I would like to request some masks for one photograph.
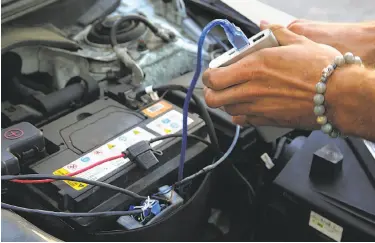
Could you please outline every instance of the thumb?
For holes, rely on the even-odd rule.
[[[306,38],[300,35],[296,34],[289,30],[285,27],[281,25],[269,25],[268,28],[269,29],[271,30],[281,46],[284,46],[293,44],[300,43],[306,40]]]
[[[261,20],[260,23],[260,30],[263,30],[268,29],[268,28],[270,24],[269,22],[265,20]]]

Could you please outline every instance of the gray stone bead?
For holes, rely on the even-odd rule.
[[[318,116],[316,120],[318,124],[323,125],[327,123],[328,121],[327,117],[325,116]]]
[[[329,137],[336,138],[340,136],[340,134],[337,130],[333,129],[329,135],[331,136]]]
[[[361,65],[362,63],[362,61],[360,57],[359,56],[355,56],[354,63],[355,61],[355,64]]]
[[[329,123],[327,123],[321,126],[321,130],[324,132],[322,133],[329,134],[332,132],[333,128],[331,124]]]
[[[323,104],[325,99],[324,96],[325,95],[320,94],[316,94],[313,99],[316,106],[317,105],[321,105]]]
[[[316,92],[319,94],[324,94],[326,90],[326,84],[322,82],[318,82],[316,85]]]
[[[322,76],[320,80],[320,82],[325,83],[326,83],[328,79],[326,78],[328,77],[324,77]]]
[[[345,60],[343,56],[336,56],[334,60],[334,62],[338,67],[343,65],[345,64]]]
[[[354,53],[347,52],[347,54],[346,52],[344,56],[345,60],[345,63],[350,64],[354,64],[355,60],[355,58],[353,54]]]
[[[325,112],[325,107],[322,105],[316,105],[318,106],[314,106],[314,114],[317,116],[322,116]]]

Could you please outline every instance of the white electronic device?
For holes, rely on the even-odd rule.
[[[280,46],[276,38],[273,34],[271,30],[267,29],[267,30],[262,31],[252,37],[248,39],[250,44],[242,49],[243,50],[238,51],[234,48],[224,53],[210,62],[209,65],[210,68],[216,68],[230,65],[238,61],[244,57],[252,53],[261,49]]]
[[[256,51],[266,48],[276,47],[280,45],[279,44],[276,38],[273,34],[271,30],[267,29],[255,35],[249,39],[250,45],[246,46],[242,50],[238,51],[234,48],[226,52],[213,60],[209,64],[209,68],[217,68],[230,65],[240,60],[246,56]],[[271,142],[293,130],[289,128],[284,128],[265,126],[258,126],[256,128],[260,136],[267,142]]]

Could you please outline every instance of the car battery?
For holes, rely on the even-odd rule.
[[[263,235],[262,239],[271,241],[275,240],[280,241],[375,241],[375,186],[374,181],[375,169],[375,150],[372,143],[357,138],[337,139],[330,138],[321,132],[315,131],[307,138],[305,144],[294,155],[274,181],[271,195],[268,201],[263,219]]]
[[[41,128],[49,141],[62,145],[61,150],[28,167],[29,172],[40,174],[66,175],[88,166],[102,159],[120,154],[132,145],[140,141],[148,141],[159,136],[179,133],[182,129],[182,109],[164,100],[158,102],[140,111],[133,111],[110,99],[97,101],[49,124]],[[152,143],[151,145],[155,151],[159,152],[157,156],[159,162],[147,170],[133,163],[127,158],[120,158],[100,165],[78,175],[81,178],[109,183],[145,195],[157,191],[160,182],[167,176],[176,176],[176,181],[181,137],[175,137]],[[66,181],[57,181],[52,183],[33,185],[32,190],[40,196],[49,205],[56,210],[71,212],[93,212],[117,210],[127,210],[127,206],[133,199],[113,191],[78,182]],[[108,217],[94,218],[83,217],[66,220],[75,227],[82,227],[87,231],[94,231],[107,223]],[[187,169],[192,161],[197,161],[203,166],[201,159],[207,148],[203,143],[189,139],[186,163]],[[203,137],[207,136],[205,124],[197,114],[189,114],[188,123],[188,132]]]

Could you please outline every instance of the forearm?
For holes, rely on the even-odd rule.
[[[356,55],[361,57],[362,61],[368,66],[375,67],[375,21],[356,23],[331,23],[311,21],[300,21],[293,22],[289,27],[289,29],[298,34],[303,35],[316,42],[329,45],[337,49],[343,54],[347,52],[352,52]]]
[[[338,68],[328,82],[328,89],[326,93],[328,117],[332,122],[343,134],[360,137],[373,141],[375,141],[375,70],[363,68],[357,66]]]
[[[366,60],[366,64],[371,68],[375,68],[375,21],[371,21],[373,22],[366,22],[362,24],[362,26],[361,30],[363,34],[362,36],[361,43],[359,43],[359,45],[363,45],[363,51],[362,55],[363,55],[362,59]],[[361,53],[359,53],[355,55],[361,55]],[[358,49],[361,50],[361,48]]]

